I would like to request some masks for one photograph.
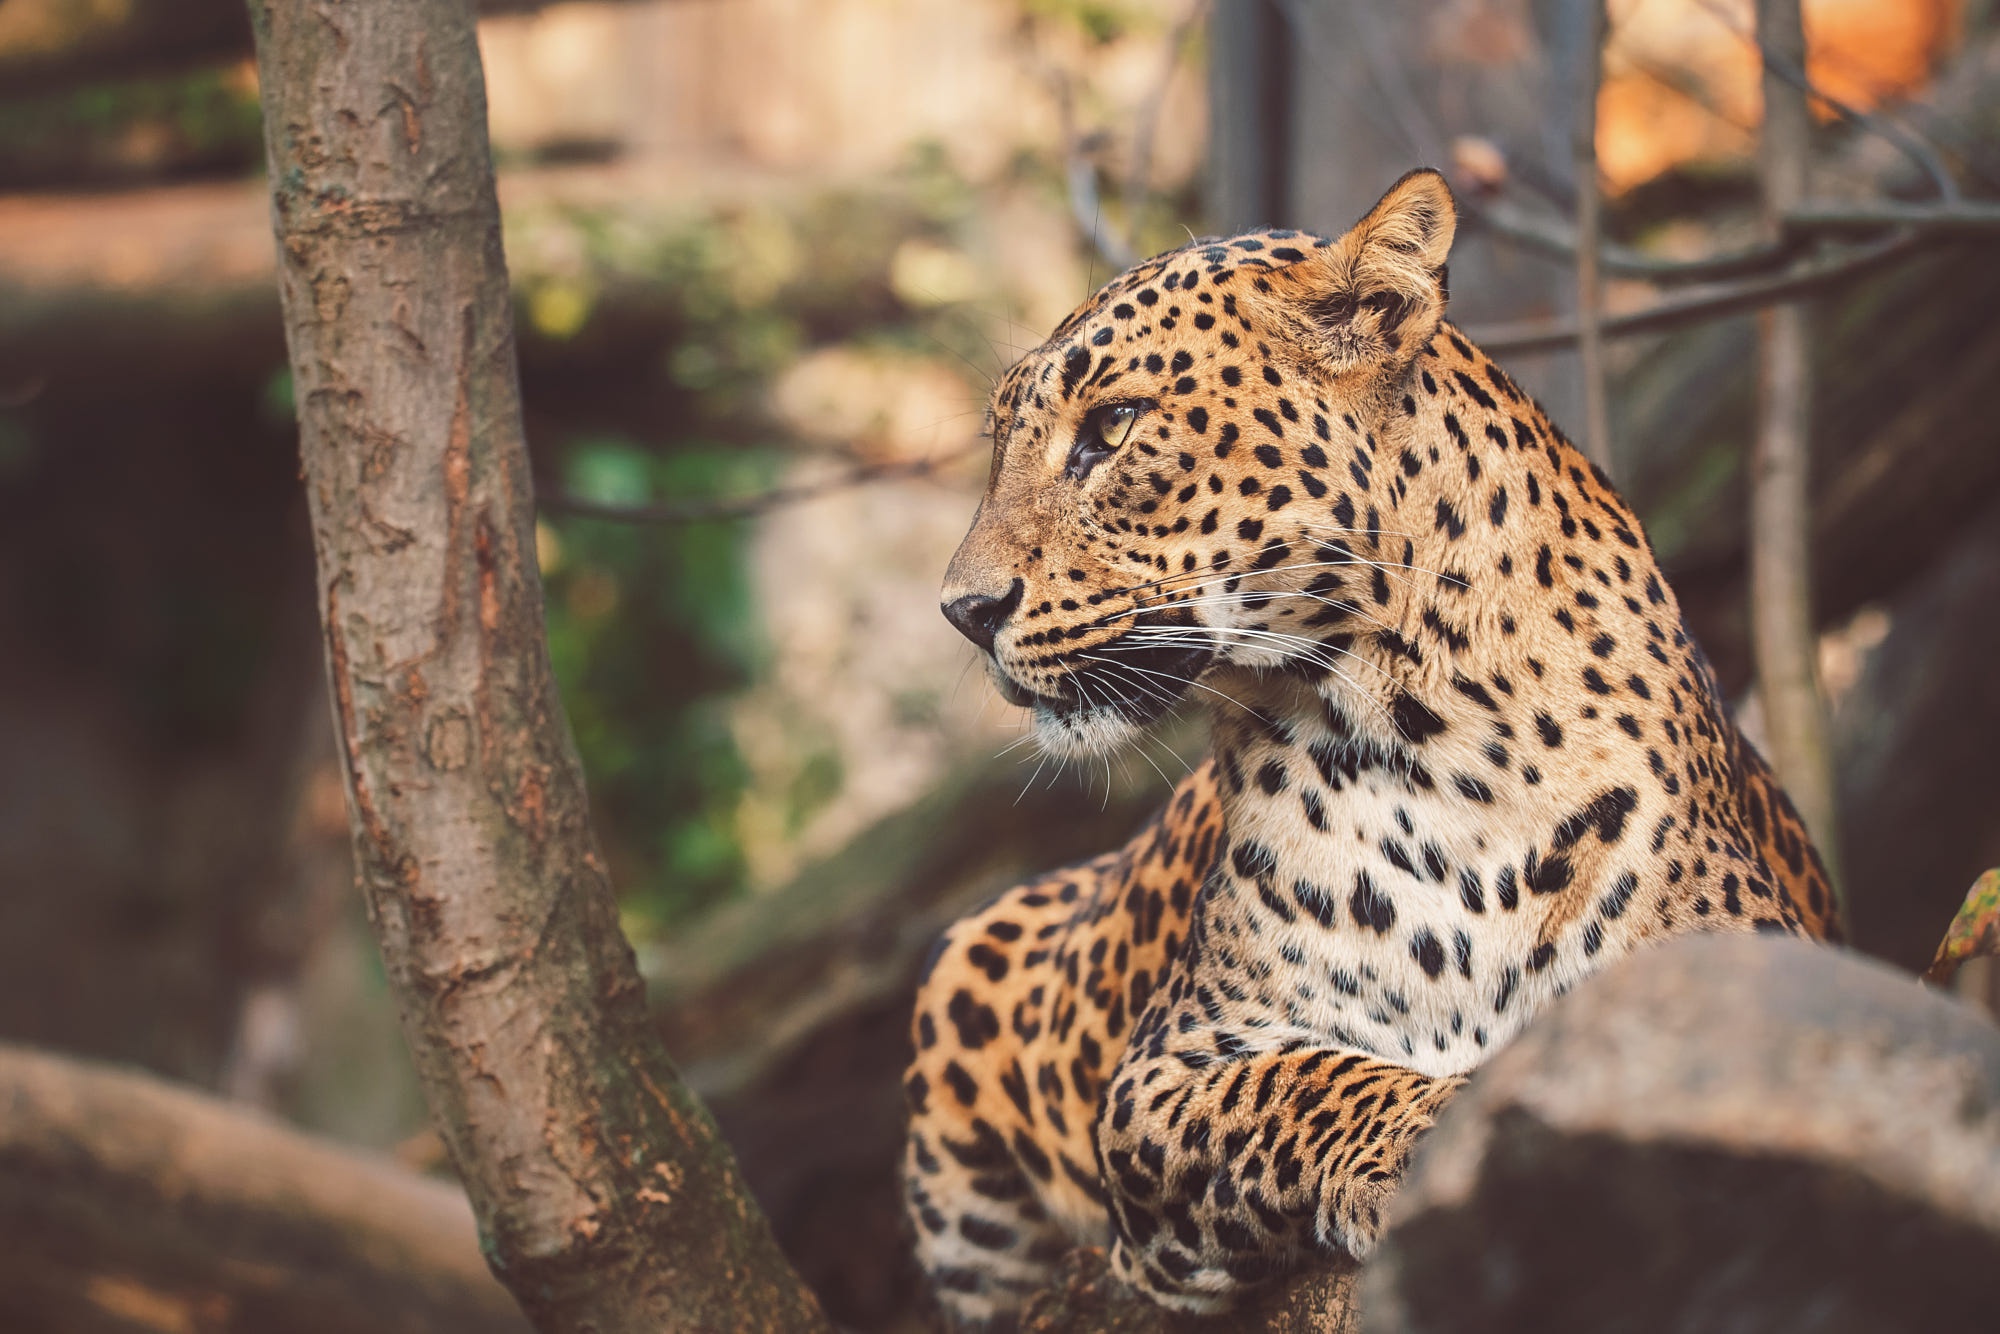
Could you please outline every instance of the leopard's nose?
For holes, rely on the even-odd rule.
[[[964,595],[943,604],[942,612],[955,628],[983,652],[992,653],[998,632],[1021,603],[1024,590],[1023,581],[1017,577],[1013,581],[1007,593],[1000,597],[977,593]]]

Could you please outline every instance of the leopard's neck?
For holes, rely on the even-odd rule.
[[[1578,711],[1599,712],[1494,668],[1447,691],[1408,692],[1378,662],[1377,690],[1357,690],[1352,682],[1289,672],[1217,674],[1211,716],[1227,843],[1200,901],[1191,941],[1191,976],[1250,1047],[1328,1040],[1440,1075],[1471,1070],[1554,996],[1649,936],[1699,924],[1749,926],[1723,912],[1768,891],[1770,874],[1723,798],[1722,738],[1710,721],[1674,730],[1683,743],[1649,764],[1646,749],[1600,743]],[[1708,794],[1675,801],[1681,767]],[[1661,852],[1670,836],[1685,852]]]
[[[1541,937],[1550,926],[1552,873],[1533,831],[1561,822],[1545,781],[1494,785],[1478,775],[1491,760],[1441,742],[1454,732],[1470,734],[1480,721],[1451,706],[1404,703],[1400,725],[1391,703],[1355,717],[1352,700],[1330,699],[1309,681],[1290,674],[1229,673],[1214,688],[1232,698],[1212,710],[1227,845],[1198,908],[1196,978],[1209,977],[1223,1007],[1237,1011],[1251,1045],[1279,1045],[1300,1037],[1327,1038],[1441,1075],[1469,1069],[1581,972],[1582,955],[1563,968]]]

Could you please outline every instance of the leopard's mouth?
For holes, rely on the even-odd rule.
[[[1010,702],[1033,709],[1037,733],[1046,749],[1079,757],[1104,753],[1127,743],[1177,705],[1217,656],[1217,651],[1194,631],[1184,642],[1162,644],[1129,634],[1076,654],[1053,694],[1028,690],[999,672],[1000,691]]]
[[[1116,711],[1140,728],[1158,720],[1182,698],[1217,654],[1214,648],[1205,644],[1157,645],[1122,637],[1093,649],[1064,679],[1061,695],[1052,700],[1045,697],[1037,700],[1038,707],[1053,707],[1057,712],[1074,715],[1100,710]]]

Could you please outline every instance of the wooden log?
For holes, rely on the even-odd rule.
[[[390,1160],[305,1136],[265,1117],[137,1073],[0,1044],[0,1326],[22,1334],[121,1334],[180,1329],[226,1334],[279,1330],[301,1334],[526,1334],[529,1325],[481,1258],[471,1210],[457,1186],[415,1175]]]
[[[0,17],[0,87],[12,96],[57,92],[102,81],[174,71],[249,57],[253,47],[242,0],[131,0],[111,5],[92,0],[7,0],[7,14]],[[529,11],[547,6],[553,0],[479,0],[475,7],[483,14]]]
[[[1359,1316],[1355,1298],[1359,1268],[1348,1261],[1307,1268],[1256,1293],[1227,1315],[1207,1318],[1175,1315],[1113,1279],[1100,1249],[1081,1249],[1066,1257],[1052,1286],[1030,1300],[1021,1317],[1021,1334],[1213,1334],[1221,1329],[1259,1334],[1360,1334]]]

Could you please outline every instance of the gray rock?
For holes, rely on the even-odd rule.
[[[1390,1228],[1362,1279],[1360,1303],[1365,1334],[1683,1330],[1691,1334],[1999,1329],[2000,1317],[2000,1031],[1977,1012],[1920,987],[1912,978],[1858,957],[1787,939],[1718,935],[1678,940],[1630,959],[1567,996],[1487,1066],[1439,1122],[1395,1204]]]

